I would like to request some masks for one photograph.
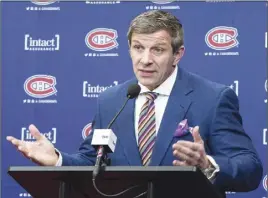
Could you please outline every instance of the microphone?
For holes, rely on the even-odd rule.
[[[127,98],[121,108],[108,125],[106,129],[95,129],[94,132],[91,144],[97,151],[97,155],[96,159],[95,168],[93,172],[93,179],[95,179],[99,172],[101,164],[104,162],[104,165],[106,165],[107,161],[106,157],[106,153],[109,153],[114,152],[117,139],[116,135],[113,132],[110,128],[125,107],[129,99],[131,99],[136,98],[139,94],[141,89],[139,85],[137,84],[133,84],[128,87],[127,96],[126,94]]]

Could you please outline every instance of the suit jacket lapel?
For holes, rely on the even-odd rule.
[[[159,129],[157,136],[156,141],[154,148],[150,165],[155,166],[159,166],[164,156],[168,149],[171,145],[170,144],[173,138],[173,135],[179,122],[183,120],[190,106],[192,101],[187,95],[194,90],[189,86],[188,79],[186,75],[183,70],[179,69],[178,71],[177,78],[170,95],[168,101]]]
[[[124,109],[119,116],[116,122],[115,123],[117,127],[116,132],[118,143],[122,145],[124,152],[129,164],[133,166],[142,166],[140,154],[138,148],[135,135],[135,120],[134,115],[135,103],[135,99],[130,99]],[[124,97],[122,101],[119,102],[123,105],[124,101],[126,98],[127,97]],[[125,92],[124,92],[124,96],[127,93]],[[120,123],[120,125],[118,124],[116,123]]]

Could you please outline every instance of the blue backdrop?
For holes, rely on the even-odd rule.
[[[185,39],[186,53],[181,63],[182,67],[215,81],[231,86],[237,94],[240,100],[240,107],[244,122],[245,129],[251,137],[263,162],[264,170],[263,180],[258,189],[249,193],[239,193],[229,192],[227,197],[236,198],[259,198],[266,197],[267,185],[266,173],[267,161],[267,119],[266,110],[267,96],[266,56],[267,40],[267,8],[265,2],[231,2],[227,3],[203,2],[172,2],[168,3],[107,1],[101,2],[71,2],[39,1],[25,2],[1,2],[2,28],[2,54],[1,64],[2,76],[1,81],[2,87],[2,151],[2,198],[30,197],[31,196],[6,174],[9,166],[26,165],[35,165],[27,160],[5,139],[8,134],[27,141],[33,140],[27,129],[30,123],[34,123],[53,143],[59,149],[66,152],[75,152],[84,137],[90,132],[90,126],[95,110],[96,99],[99,93],[128,79],[133,76],[131,61],[129,55],[126,35],[130,21],[137,15],[147,10],[156,9],[168,10],[178,16],[182,22],[185,30]]]

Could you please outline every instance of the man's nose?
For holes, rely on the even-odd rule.
[[[142,64],[147,65],[151,64],[153,62],[152,59],[152,53],[151,55],[150,51],[146,51],[148,50],[144,51],[143,56],[142,54],[142,59],[141,60]]]

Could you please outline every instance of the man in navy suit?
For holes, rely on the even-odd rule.
[[[129,85],[137,82],[142,90],[137,98],[129,101],[125,108],[112,126],[113,131],[118,139],[115,151],[110,157],[113,165],[140,166],[161,166],[165,165],[184,166],[190,165],[200,167],[209,180],[223,191],[248,191],[257,188],[261,180],[263,167],[250,138],[245,132],[242,125],[242,119],[239,113],[238,99],[233,90],[226,86],[212,82],[192,73],[186,71],[178,66],[180,61],[184,54],[183,29],[179,19],[168,13],[160,10],[146,12],[138,16],[131,22],[128,34],[130,53],[136,78],[109,89],[102,93],[98,99],[97,108],[93,129],[101,129],[106,127],[124,103]],[[95,165],[96,152],[91,143],[93,133],[82,143],[77,154],[72,155],[57,151],[53,146],[38,130],[34,125],[30,125],[29,129],[37,141],[33,143],[27,143],[11,137],[7,137],[23,154],[40,165],[53,166],[70,166]]]

